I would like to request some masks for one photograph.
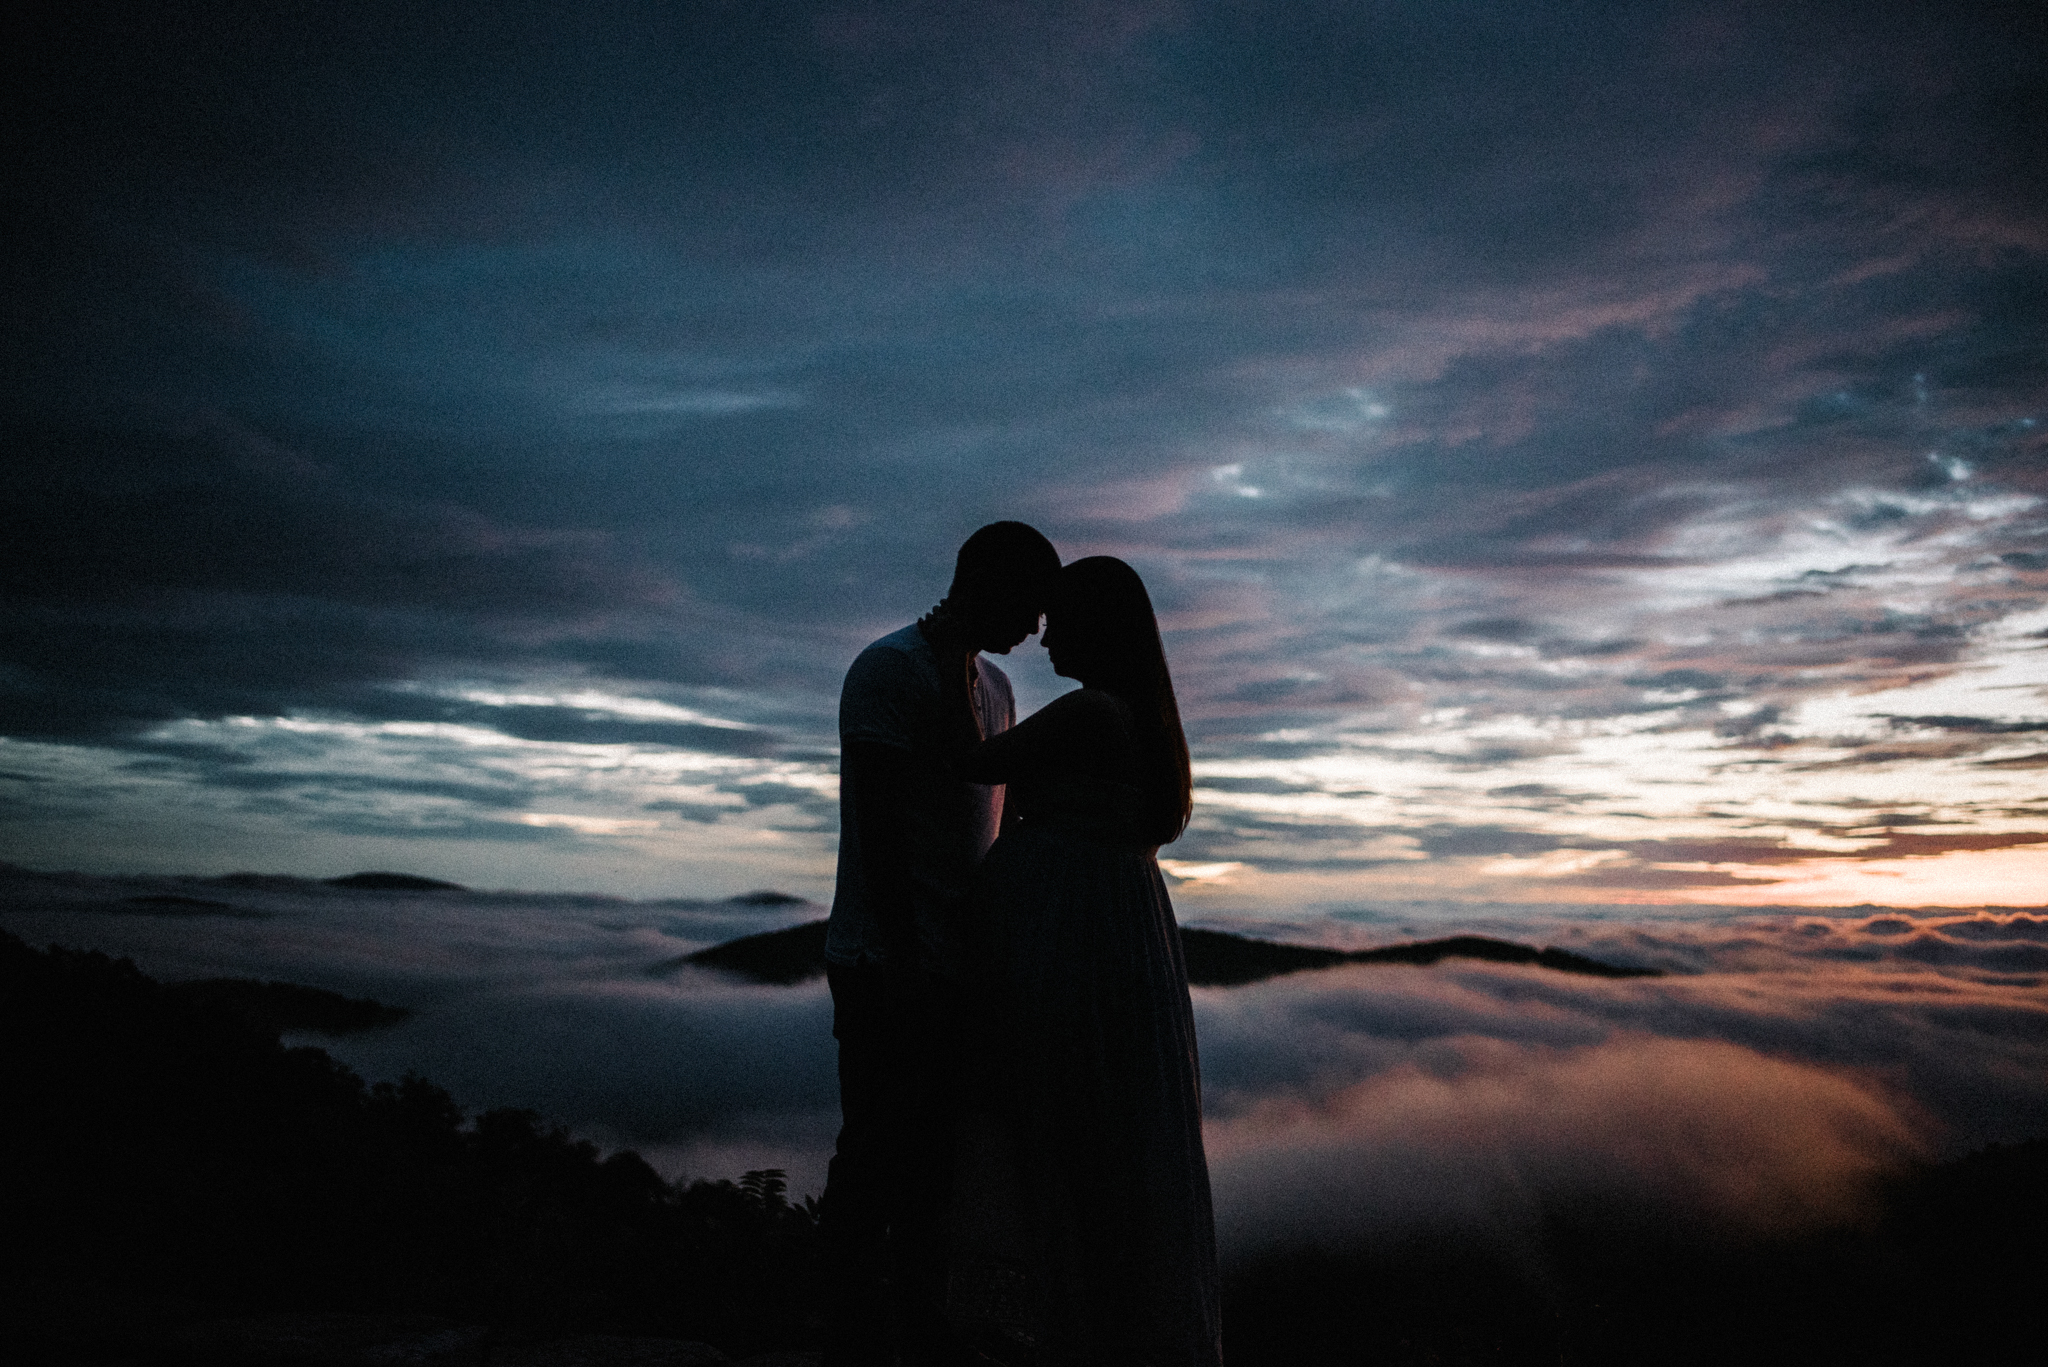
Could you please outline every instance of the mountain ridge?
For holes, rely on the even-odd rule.
[[[1317,946],[1292,945],[1213,930],[1183,927],[1181,933],[1190,986],[1243,986],[1280,976],[1356,963],[1428,965],[1455,958],[1533,966],[1588,976],[1624,978],[1664,976],[1661,969],[1610,964],[1570,951],[1547,946],[1539,948],[1484,936],[1461,935],[1353,951]],[[687,966],[712,969],[765,985],[794,985],[823,975],[827,920],[821,919],[778,930],[745,936],[655,964],[648,971],[656,975]]]

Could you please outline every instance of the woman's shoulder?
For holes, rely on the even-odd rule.
[[[1070,743],[1077,743],[1089,748],[1118,747],[1127,742],[1133,729],[1129,704],[1116,694],[1104,689],[1083,687],[1061,695],[1041,711],[1049,729],[1057,732]]]
[[[1109,690],[1083,686],[1061,695],[1044,709],[1048,714],[1057,710],[1060,715],[1077,720],[1085,719],[1113,720],[1121,724],[1127,723],[1130,716],[1129,705],[1120,697]]]

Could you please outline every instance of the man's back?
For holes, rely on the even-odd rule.
[[[914,624],[876,640],[857,657],[846,676],[839,707],[842,754],[841,832],[836,888],[826,952],[828,962],[846,965],[892,962],[908,952],[927,968],[948,973],[955,967],[951,923],[970,886],[974,868],[995,838],[1002,817],[1003,789],[954,779],[947,764],[953,721],[944,691],[939,656],[922,630]],[[1003,671],[977,658],[973,696],[984,734],[993,734],[1014,724],[1013,692]],[[885,823],[894,829],[867,829]]]
[[[1043,535],[1022,523],[1000,522],[980,528],[961,546],[947,596],[919,623],[872,642],[850,666],[841,694],[841,833],[837,886],[825,955],[838,1051],[842,1124],[819,1216],[826,1261],[827,1367],[951,1367],[962,1358],[945,1313],[958,1040],[956,923],[963,914],[976,868],[1002,823],[1003,791],[955,779],[950,754],[966,723],[960,707],[971,697],[983,735],[1009,729],[1015,718],[1008,678],[978,655],[1008,652],[1036,631],[1060,562]]]

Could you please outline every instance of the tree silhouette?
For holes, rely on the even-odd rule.
[[[227,994],[163,988],[122,960],[58,949],[41,952],[0,934],[0,1090],[12,1122],[0,1127],[0,1274],[15,1288],[54,1281],[123,1287],[135,1295],[199,1297],[220,1304],[428,1310],[551,1333],[585,1329],[701,1338],[735,1352],[805,1346],[814,1340],[815,1215],[787,1202],[785,1174],[765,1169],[733,1182],[667,1183],[633,1152],[608,1155],[530,1110],[499,1109],[469,1118],[445,1091],[419,1076],[371,1087],[319,1049],[282,1047],[273,1025]]]

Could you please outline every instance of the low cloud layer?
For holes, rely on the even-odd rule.
[[[1667,970],[1663,978],[1604,980],[1503,965],[1351,966],[1195,993],[1219,1230],[1232,1260],[1292,1247],[1397,1248],[1416,1242],[1476,1242],[1512,1258],[1537,1257],[1545,1212],[1565,1211],[1753,1237],[1855,1221],[1878,1178],[1912,1162],[2048,1132],[2048,913],[1690,912],[1496,907],[1487,915],[1448,904],[1397,906],[1265,930],[1330,943],[1366,944],[1471,930]],[[305,884],[55,877],[8,871],[0,882],[0,927],[29,940],[106,948],[167,979],[231,974],[296,980],[411,1007],[411,1019],[385,1033],[319,1042],[374,1079],[422,1070],[468,1105],[530,1105],[607,1144],[638,1147],[667,1171],[726,1177],[750,1167],[785,1167],[798,1191],[819,1191],[837,1120],[829,1001],[821,983],[774,989],[662,964],[702,944],[815,917],[816,906],[451,893],[369,894]]]
[[[1546,1216],[1596,1214],[1644,1226],[1700,1226],[1735,1235],[1782,1234],[1849,1223],[1868,1208],[1874,1181],[1927,1154],[1931,1145],[1912,1112],[1870,1082],[1721,1042],[1615,1035],[1598,1044],[1558,1048],[1455,1035],[1410,1051],[1415,1057],[1323,1097],[1261,1097],[1208,1130],[1222,1241],[1239,1257],[1303,1246],[1345,1250],[1475,1242],[1534,1259]]]

